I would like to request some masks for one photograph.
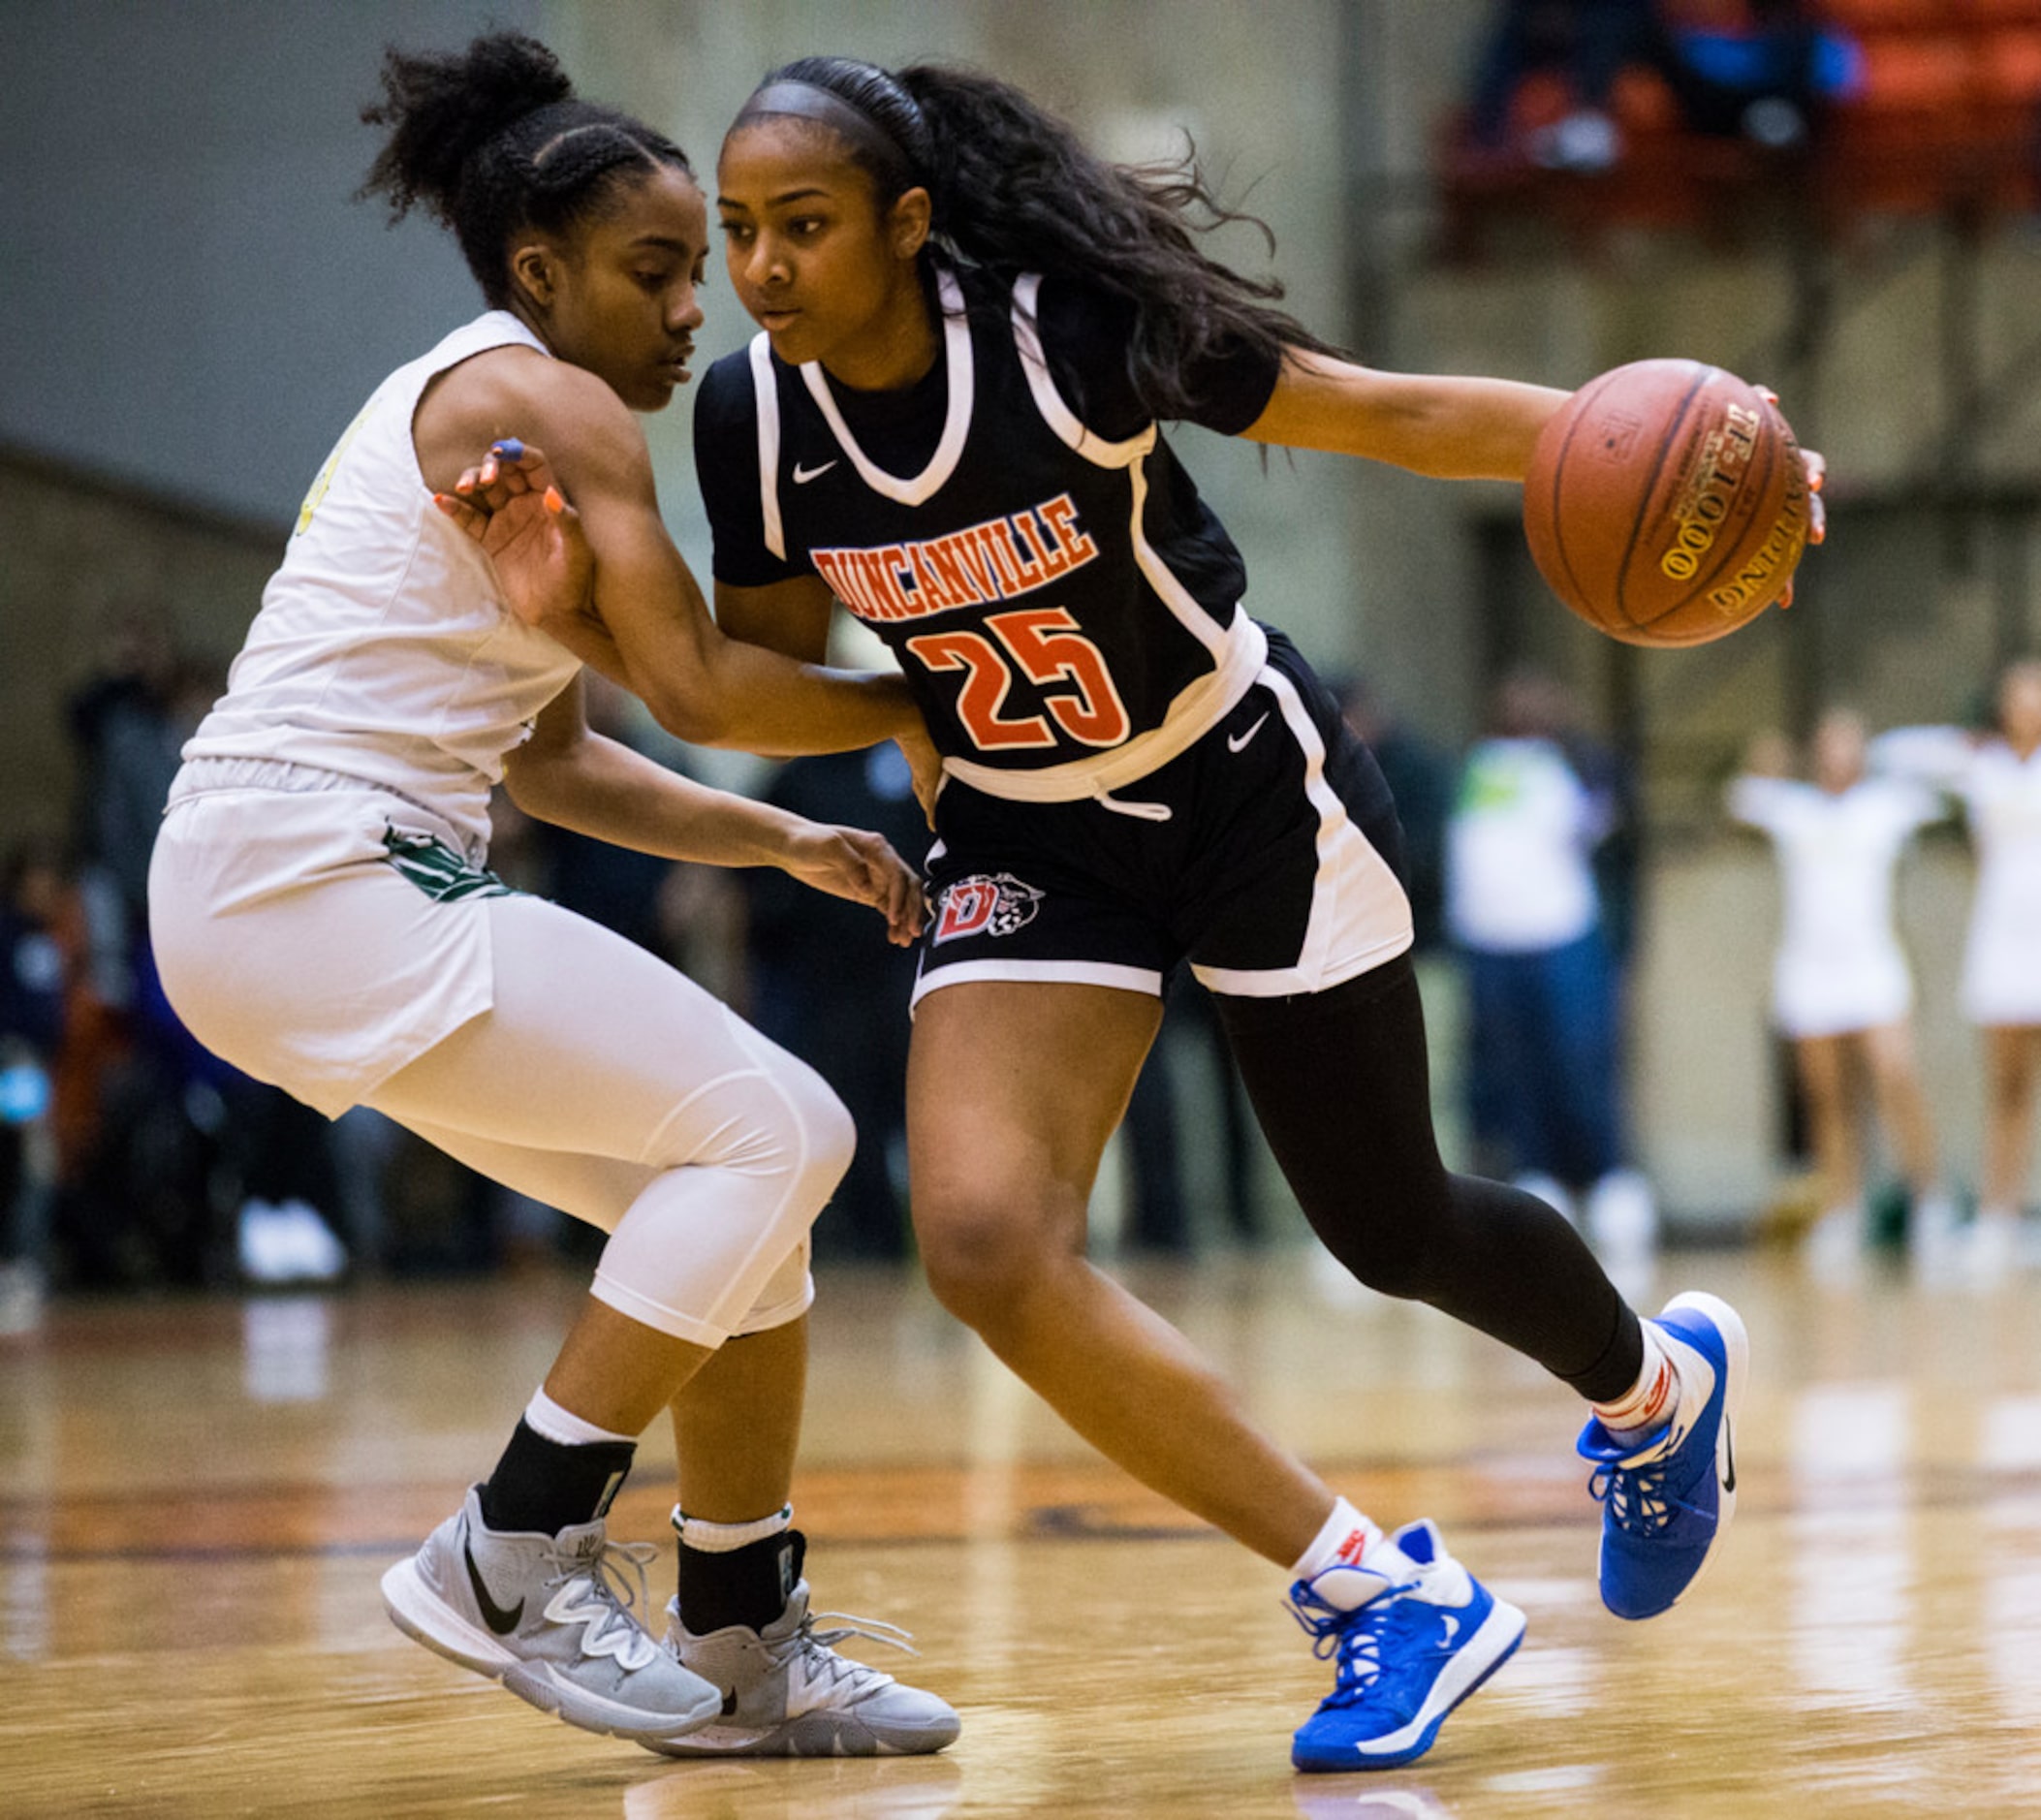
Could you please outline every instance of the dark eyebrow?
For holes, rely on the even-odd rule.
[[[696,257],[695,250],[686,242],[677,238],[654,233],[647,233],[636,237],[630,244],[633,249],[654,249],[670,251],[682,257],[691,258]]]
[[[828,199],[832,193],[820,186],[810,186],[779,193],[767,199],[767,207],[779,207],[794,202],[814,198]],[[717,203],[719,208],[748,210],[748,204],[718,196]]]

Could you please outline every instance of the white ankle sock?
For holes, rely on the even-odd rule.
[[[683,1546],[701,1553],[728,1553],[782,1533],[791,1526],[791,1504],[764,1518],[741,1523],[720,1523],[688,1517],[676,1506],[671,1515],[674,1526]]]
[[[544,1438],[564,1446],[585,1445],[606,1442],[632,1442],[636,1437],[606,1429],[574,1414],[556,1402],[540,1387],[526,1407],[523,1418],[527,1426]]]
[[[1591,1404],[1595,1414],[1618,1445],[1643,1438],[1663,1425],[1678,1406],[1680,1387],[1676,1368],[1654,1323],[1647,1319],[1641,1323],[1645,1351],[1638,1380],[1624,1396],[1612,1402]]]
[[[1308,1582],[1334,1564],[1357,1566],[1384,1538],[1381,1528],[1340,1496],[1314,1540],[1291,1569],[1292,1578]]]

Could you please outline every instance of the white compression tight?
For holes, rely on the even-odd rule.
[[[366,1102],[484,1175],[611,1232],[591,1292],[625,1316],[706,1348],[798,1318],[810,1302],[807,1230],[848,1165],[855,1137],[849,1116],[826,1083],[689,980],[622,937],[541,898],[509,896],[487,900],[493,954],[494,1006],[388,1079]]]

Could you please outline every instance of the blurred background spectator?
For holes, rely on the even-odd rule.
[[[1948,812],[1933,793],[1915,784],[1867,774],[1868,734],[1861,714],[1837,706],[1822,713],[1803,763],[1791,742],[1773,733],[1754,738],[1726,799],[1731,817],[1767,834],[1774,847],[1781,878],[1781,927],[1773,972],[1772,1021],[1792,1047],[1795,1072],[1811,1135],[1816,1164],[1817,1210],[1805,1238],[1815,1267],[1833,1276],[1846,1275],[1874,1235],[1868,1214],[1863,1075],[1867,1077],[1910,1196],[1908,1240],[1925,1263],[1954,1233],[1954,1208],[1941,1188],[1933,1129],[1916,1062],[1911,972],[1894,926],[1895,874],[1915,833]]]
[[[0,1334],[30,1331],[38,1322],[46,1279],[50,1212],[55,1188],[56,1161],[51,1125],[52,1079],[64,1032],[67,964],[63,933],[72,896],[56,843],[47,840],[18,843],[0,863]]]
[[[1446,837],[1447,922],[1468,972],[1467,1098],[1470,1122],[1482,1164],[1585,1221],[1591,1239],[1609,1253],[1648,1251],[1655,1236],[1655,1208],[1644,1176],[1629,1166],[1622,1103],[1620,962],[1604,917],[1594,855],[1616,833],[1624,812],[1612,759],[1580,733],[1569,693],[1549,674],[1523,669],[1501,683],[1492,705],[1489,733],[1467,755]]]
[[[1827,24],[1811,0],[1502,0],[1475,74],[1470,102],[1470,134],[1476,145],[1493,155],[1520,150],[1544,167],[1585,173],[1607,171],[1620,161],[1625,147],[1615,94],[1623,72],[1647,72],[1665,85],[1688,129],[1714,137],[1739,137],[1771,152],[1804,149],[1810,143],[1831,99],[1851,93],[1861,81],[1861,56],[1848,35]],[[1523,130],[1512,112],[1525,78],[1540,70],[1556,73],[1566,86],[1567,110],[1557,118]]]

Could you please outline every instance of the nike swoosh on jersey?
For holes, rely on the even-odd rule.
[[[792,478],[795,485],[803,485],[819,477],[838,464],[837,459],[833,458],[812,468],[805,467],[797,463],[793,471]]]
[[[1241,751],[1256,736],[1269,717],[1269,713],[1265,711],[1246,731],[1238,736],[1229,736],[1227,742],[1229,751],[1236,754]]]
[[[464,1541],[463,1555],[468,1575],[482,1614],[490,1630],[496,1634],[506,1636],[512,1633],[520,1621],[524,1608],[524,1601],[520,1599],[515,1608],[508,1610],[497,1605],[491,1597],[472,1556],[471,1547]]]

